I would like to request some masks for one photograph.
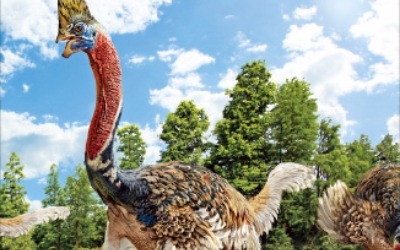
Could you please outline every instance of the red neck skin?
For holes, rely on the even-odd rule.
[[[122,105],[122,88],[121,84],[122,80],[122,76],[119,58],[116,50],[110,39],[105,35],[98,31],[96,39],[96,46],[91,50],[86,52],[89,58],[90,64],[92,68],[96,82],[96,104],[94,113],[90,125],[86,145],[86,159],[92,160],[98,157],[112,142],[120,113]],[[103,161],[108,159],[103,159]]]

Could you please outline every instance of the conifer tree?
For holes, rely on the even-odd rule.
[[[269,106],[275,103],[276,89],[276,84],[270,80],[271,76],[266,67],[265,62],[257,61],[245,64],[236,78],[237,82],[233,89],[226,92],[230,99],[223,111],[223,118],[216,125],[214,132],[217,142],[211,149],[210,156],[207,161],[207,165],[230,181],[235,188],[248,195],[253,195],[259,192],[266,182],[270,160],[269,153],[270,148],[267,140],[269,131],[269,116],[268,112]]]
[[[63,220],[54,220],[56,221],[51,221],[45,224],[39,225],[36,227],[33,235],[33,238],[37,245],[38,250],[43,249],[55,249],[60,250],[65,243],[66,239],[65,237],[66,233],[66,222]],[[43,207],[52,206],[66,206],[66,200],[65,193],[62,187],[59,183],[59,176],[58,169],[56,164],[51,164],[50,171],[47,177],[47,184],[45,188],[45,193],[46,197],[42,201]]]
[[[308,83],[297,78],[293,78],[287,81],[279,87],[276,106],[272,109],[272,125],[273,137],[275,141],[275,146],[274,155],[277,162],[289,161],[293,161],[306,163],[309,162],[316,148],[316,141],[318,136],[317,109],[316,99],[312,98],[312,94]]]
[[[340,125],[333,125],[331,119],[322,119],[319,125],[318,136],[318,145],[315,157],[314,156],[313,164],[315,165],[317,178],[316,184],[317,192],[317,196],[321,196],[325,188],[331,185],[339,179],[346,182],[351,178],[351,174],[349,166],[349,161],[343,145],[340,143],[339,134]]]
[[[124,156],[120,158],[120,163],[119,167],[124,170],[129,169],[135,169],[141,166],[142,162],[143,163],[146,152],[146,145],[144,141],[141,136],[140,130],[138,126],[134,124],[130,124],[117,129],[117,134],[120,144],[117,149],[117,152],[122,152]]]
[[[400,146],[399,142],[394,142],[393,140],[393,136],[389,134],[385,135],[381,142],[376,146],[377,155],[379,164],[388,163],[400,163]]]
[[[275,106],[271,112],[271,127],[273,148],[271,156],[275,162],[296,162],[308,165],[311,161],[317,147],[318,129],[316,100],[312,98],[312,94],[308,83],[302,80],[295,78],[291,78],[279,87]],[[275,242],[279,242],[278,236],[284,231],[292,240],[294,249],[299,249],[309,244],[309,240],[315,235],[318,230],[315,226],[315,217],[317,210],[318,197],[312,189],[307,189],[302,191],[291,194],[285,194],[282,199],[276,227],[272,230],[271,235],[268,239],[268,246]]]
[[[75,172],[75,176],[69,176],[66,183],[65,190],[67,197],[66,203],[70,208],[70,214],[67,221],[67,231],[66,236],[68,237],[65,245],[65,249],[69,249],[90,248],[99,247],[98,241],[97,223],[93,223],[94,219],[93,217],[96,213],[97,210],[102,209],[99,204],[99,200],[90,185],[86,170],[82,165],[77,165]],[[104,233],[106,225],[105,220],[103,226]]]
[[[25,201],[25,197],[26,193],[25,189],[20,183],[24,177],[23,170],[24,166],[22,164],[18,155],[14,151],[10,156],[9,161],[6,165],[5,171],[3,177],[0,189],[0,217],[5,218],[14,217],[27,212],[30,205]],[[0,249],[5,250],[17,250],[24,249],[28,250],[36,248],[36,244],[31,240],[32,231],[27,234],[14,239],[5,237],[0,237]]]
[[[360,180],[362,176],[366,172],[370,169],[375,166],[377,162],[376,151],[372,148],[371,143],[367,135],[362,134],[359,139],[347,144],[346,147],[346,151],[350,166],[350,170],[352,174],[351,178],[347,184],[348,184],[350,188],[355,188]]]
[[[162,131],[159,138],[164,141],[167,145],[166,149],[161,152],[161,162],[178,161],[195,164],[199,164],[203,154],[207,150],[204,134],[207,130],[209,126],[208,118],[203,109],[197,108],[193,101],[189,100],[190,101],[182,101],[178,106],[175,112],[169,113],[162,127]]]

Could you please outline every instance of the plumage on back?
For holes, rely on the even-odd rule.
[[[70,211],[67,207],[60,207],[54,206],[56,207],[48,207],[39,209],[32,212],[28,213],[12,218],[0,218],[0,236],[17,237],[21,235],[26,233],[34,227],[35,225],[58,219],[64,220],[68,216]]]
[[[318,216],[318,223],[320,227],[332,237],[344,243],[362,244],[367,249],[397,249],[400,235],[400,165],[388,164],[377,167],[367,172],[358,184],[354,195],[349,191],[345,183],[339,181],[335,184],[327,189],[324,194],[319,203]]]

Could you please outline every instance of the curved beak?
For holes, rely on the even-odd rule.
[[[57,43],[61,41],[66,41],[66,44],[63,52],[62,55],[64,58],[68,58],[74,53],[78,52],[80,50],[73,49],[71,46],[72,44],[78,40],[81,40],[81,38],[74,35],[69,34],[69,32],[65,32],[64,34],[58,34],[57,38],[56,39],[56,43]]]

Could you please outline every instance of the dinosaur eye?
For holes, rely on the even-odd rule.
[[[80,23],[79,23],[75,25],[74,28],[74,32],[78,33],[82,33],[84,29],[84,24]]]

